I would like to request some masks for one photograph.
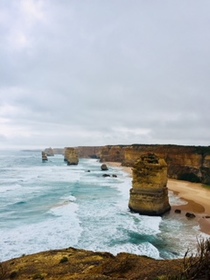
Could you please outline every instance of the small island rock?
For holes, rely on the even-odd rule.
[[[101,167],[102,172],[103,171],[107,171],[108,169],[107,165],[106,164],[102,164]]]

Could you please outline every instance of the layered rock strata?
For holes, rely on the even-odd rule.
[[[139,160],[137,160],[133,168],[133,177],[132,188],[130,192],[129,208],[133,211],[141,214],[154,216],[161,215],[170,210],[170,206],[168,197],[167,180],[167,165],[164,159],[160,159],[159,157],[154,154],[149,153],[141,156]]]
[[[74,148],[67,147],[66,149],[65,147],[64,159],[67,163],[69,165],[77,165],[79,163],[79,159],[77,150]]]
[[[168,145],[146,145],[134,144],[136,145],[120,146],[106,146],[101,150],[100,161],[102,162],[107,161],[112,161],[121,162],[125,166],[133,166],[136,161],[142,154],[150,152],[155,153],[158,157],[163,158],[166,162],[168,166],[168,177],[173,179],[184,180],[192,182],[200,182],[206,184],[210,184],[210,146],[190,146]]]
[[[99,159],[101,150],[104,147],[100,146],[80,146],[76,148],[78,152],[79,158],[88,158]]]

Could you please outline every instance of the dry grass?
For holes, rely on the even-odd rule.
[[[55,280],[59,279],[66,280],[74,279],[75,280],[116,280],[120,279],[135,280],[205,280],[210,279],[210,239],[203,240],[198,240],[197,254],[192,255],[188,250],[183,259],[167,260],[155,260],[147,257],[143,257],[125,253],[121,253],[116,256],[106,253],[99,253],[71,248],[63,250],[55,250],[22,257],[2,263],[0,263],[0,280],[35,280],[48,279]]]
[[[197,249],[197,253],[194,255],[189,253],[189,251],[186,252],[183,261],[183,269],[181,273],[180,273],[176,276],[169,276],[164,279],[169,280],[209,280],[210,278],[210,239],[201,239],[196,242],[198,242]]]
[[[191,280],[197,279],[201,280],[202,279],[210,279],[210,239],[205,239],[207,240],[201,239],[203,240],[198,240],[198,243],[197,252],[195,256],[191,254],[188,258],[188,252],[186,252],[184,259],[184,267],[183,276],[187,279],[193,279]]]
[[[7,276],[7,268],[6,264],[4,264],[0,263],[0,280],[5,280]]]

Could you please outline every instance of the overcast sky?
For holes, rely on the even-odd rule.
[[[182,0],[61,0],[0,0],[0,148],[37,148],[87,145],[130,144],[134,143],[159,144],[210,145],[210,0]]]

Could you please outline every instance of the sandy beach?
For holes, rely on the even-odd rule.
[[[198,222],[201,231],[209,235],[210,235],[210,190],[206,187],[199,183],[193,183],[185,181],[176,180],[170,179],[168,179],[168,181],[167,186],[169,190],[173,191],[175,195],[177,195],[186,202],[186,204],[172,207],[172,212],[176,209],[180,209],[182,214],[182,215],[187,213],[186,212],[194,213],[196,215],[196,219]]]
[[[170,215],[174,215],[174,217],[177,215],[184,215],[188,212],[195,214],[197,222],[198,222],[201,231],[209,235],[210,235],[210,187],[209,189],[199,183],[193,183],[185,181],[178,180],[172,179],[168,179],[167,185],[168,189],[174,193],[174,195],[178,195],[185,203],[182,205],[172,206]],[[132,167],[125,167],[121,166],[121,163],[115,162],[106,162],[107,166],[119,167],[120,168],[131,176],[132,176]],[[181,214],[174,214],[176,209],[181,210]]]

